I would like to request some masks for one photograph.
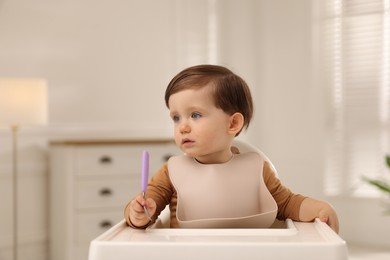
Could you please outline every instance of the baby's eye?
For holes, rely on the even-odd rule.
[[[175,123],[176,122],[180,121],[180,116],[176,115],[174,115],[173,117],[172,115],[172,119]]]
[[[191,117],[195,119],[199,118],[202,116],[200,115],[202,114],[195,112],[191,114]]]

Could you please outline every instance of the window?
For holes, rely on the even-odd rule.
[[[327,92],[326,99],[327,109],[326,126],[327,140],[325,183],[325,191],[327,195],[345,195],[368,196],[376,195],[377,191],[361,181],[363,175],[374,177],[390,175],[384,160],[385,155],[390,153],[390,54],[390,0],[327,0],[321,1],[321,8],[323,12],[322,27],[323,73],[323,77]]]

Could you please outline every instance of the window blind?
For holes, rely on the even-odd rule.
[[[385,155],[390,153],[390,123],[390,88],[389,84],[390,40],[390,27],[389,16],[390,0],[322,0],[323,20],[322,34],[323,33],[324,82],[327,91],[326,102],[327,106],[326,129],[326,147],[325,193],[329,195],[343,195],[372,196],[377,194],[376,190],[362,181],[362,176],[379,177],[390,176],[389,170],[385,164]]]

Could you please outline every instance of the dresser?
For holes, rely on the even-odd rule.
[[[123,211],[125,206],[141,189],[141,178],[142,156],[143,149],[150,153],[150,177],[170,156],[180,153],[172,140],[164,139],[154,140],[74,140],[54,141],[50,143],[50,166],[49,170],[50,196],[50,260],[87,260],[90,241],[123,219]]]

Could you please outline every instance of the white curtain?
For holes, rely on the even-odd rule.
[[[323,77],[326,88],[326,100],[327,108],[326,127],[327,139],[325,192],[329,195],[347,195],[368,196],[377,195],[376,191],[362,182],[362,176],[383,177],[390,174],[385,164],[385,155],[390,153],[389,135],[390,105],[390,91],[389,80],[390,74],[390,41],[389,0],[327,0],[321,2],[322,17],[321,38],[321,51],[323,55]]]

